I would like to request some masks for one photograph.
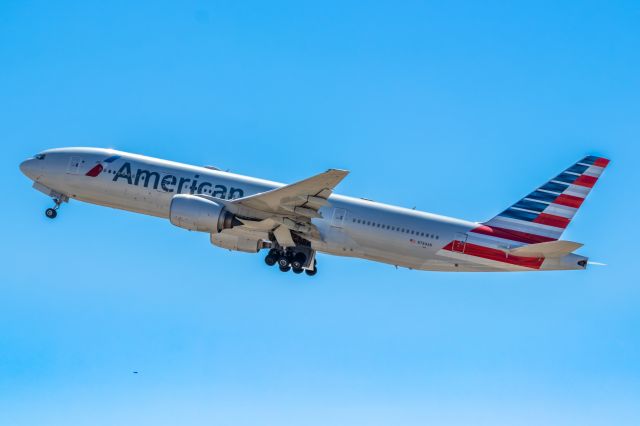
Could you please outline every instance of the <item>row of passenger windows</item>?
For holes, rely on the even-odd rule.
[[[361,219],[354,218],[352,223],[356,223],[364,225],[388,230],[413,235],[424,237],[426,238],[439,239],[438,235],[428,233],[414,230],[402,227],[395,226],[368,221]]]

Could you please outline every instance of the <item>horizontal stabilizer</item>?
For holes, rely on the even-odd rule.
[[[544,258],[553,257],[558,257],[569,254],[583,246],[583,244],[569,241],[557,240],[559,241],[554,241],[532,244],[527,245],[508,250],[508,254],[510,255],[526,257],[546,257]]]

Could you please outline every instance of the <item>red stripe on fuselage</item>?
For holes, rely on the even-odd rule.
[[[479,226],[469,231],[469,232],[481,234],[498,238],[530,244],[554,241],[557,240],[554,238],[528,233],[520,231],[507,229],[499,227],[484,225]]]
[[[544,258],[527,257],[508,255],[505,251],[469,243],[465,243],[455,240],[457,241],[453,241],[443,248],[443,250],[460,253],[471,256],[478,257],[485,259],[533,269],[539,269],[544,261]],[[464,244],[463,251],[461,249]]]

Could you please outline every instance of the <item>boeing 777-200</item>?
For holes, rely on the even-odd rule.
[[[588,155],[487,222],[472,222],[335,194],[334,189],[349,172],[333,169],[288,185],[226,172],[210,166],[200,167],[107,149],[91,148],[63,148],[44,151],[21,163],[20,170],[33,181],[34,188],[53,198],[55,206],[46,210],[47,217],[54,219],[61,204],[71,199],[169,219],[173,225],[189,230],[209,233],[212,244],[229,250],[254,253],[267,249],[265,261],[268,265],[278,265],[281,271],[315,275],[317,271],[316,252],[366,259],[413,269],[437,271],[497,271],[581,270],[587,267],[587,257],[572,253],[583,245],[559,239],[609,162],[604,158]]]

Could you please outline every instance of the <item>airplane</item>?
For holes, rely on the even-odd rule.
[[[33,181],[33,187],[53,199],[55,205],[45,211],[47,218],[55,219],[60,205],[72,199],[167,219],[175,226],[192,231],[209,233],[212,245],[233,251],[256,253],[266,249],[265,263],[270,266],[277,265],[282,272],[305,273],[311,277],[317,273],[316,253],[359,258],[417,270],[460,272],[481,272],[585,270],[589,261],[587,257],[574,253],[583,244],[559,239],[609,162],[608,158],[586,156],[488,221],[473,222],[336,194],[333,189],[349,174],[346,170],[332,169],[289,185],[227,172],[212,166],[194,166],[111,149],[93,148],[59,148],[44,151],[20,163],[20,170]]]

